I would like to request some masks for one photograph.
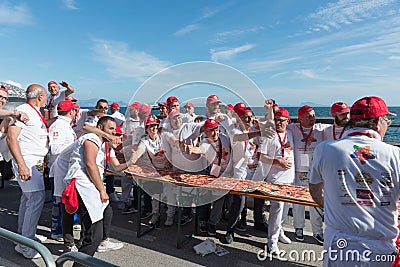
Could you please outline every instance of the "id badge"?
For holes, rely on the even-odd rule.
[[[309,167],[309,155],[307,154],[300,154],[300,165],[303,167]]]
[[[217,177],[219,176],[221,170],[221,166],[217,165],[218,164],[213,164],[211,168],[210,175]]]

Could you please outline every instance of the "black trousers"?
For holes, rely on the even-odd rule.
[[[227,228],[227,232],[229,232],[233,233],[233,230],[239,218],[241,212],[244,207],[245,201],[245,196],[239,195],[231,195],[232,199],[232,203],[230,207],[229,208],[229,214]]]
[[[107,205],[106,209],[104,210],[103,219],[92,224],[88,211],[78,192],[78,197],[79,207],[77,212],[81,220],[82,227],[83,231],[83,238],[82,245],[78,251],[92,256],[96,253],[97,248],[102,240],[109,237],[110,228],[111,224],[113,211],[110,205]],[[73,266],[85,266],[75,262]]]

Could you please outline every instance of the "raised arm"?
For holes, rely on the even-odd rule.
[[[70,84],[65,81],[62,81],[60,84],[64,87],[66,88],[65,95],[66,97],[75,92],[75,90]]]

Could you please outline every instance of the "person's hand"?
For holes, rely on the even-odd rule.
[[[15,119],[16,119],[24,123],[28,122],[29,121],[29,117],[28,116],[25,112],[19,111],[15,111],[14,114]]]
[[[115,149],[120,145],[122,144],[122,137],[118,136],[110,135],[109,145],[113,148]]]
[[[66,88],[70,85],[65,81],[63,81],[59,84]]]
[[[200,154],[200,148],[198,146],[194,146],[193,144],[193,140],[190,140],[190,141],[189,145],[186,145],[186,153],[189,154]]]
[[[293,163],[286,158],[278,158],[280,159],[276,159],[276,162],[278,166],[279,167],[285,170],[287,170],[291,168],[293,164]]]
[[[104,203],[108,201],[109,199],[109,195],[105,192],[107,191],[104,190],[100,191],[100,198],[102,203]]]
[[[270,139],[274,137],[275,137],[276,133],[275,128],[275,124],[269,121],[264,122],[266,123],[259,123],[260,132],[262,137],[265,137]]]
[[[24,161],[23,163],[18,165],[18,174],[21,180],[26,180],[24,181],[30,180],[31,176],[30,170],[25,163]]]

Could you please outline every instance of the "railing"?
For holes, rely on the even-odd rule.
[[[5,229],[0,227],[0,237],[2,237],[13,242],[29,247],[36,250],[42,257],[47,267],[63,266],[66,261],[72,261],[89,266],[98,267],[116,267],[118,266],[79,252],[69,252],[62,255],[55,261],[50,251],[43,245],[37,242]]]
[[[15,242],[31,248],[36,250],[42,257],[47,267],[48,266],[55,267],[56,265],[53,256],[47,248],[43,245],[30,239],[10,231],[3,228],[0,228],[0,236],[13,242]]]

